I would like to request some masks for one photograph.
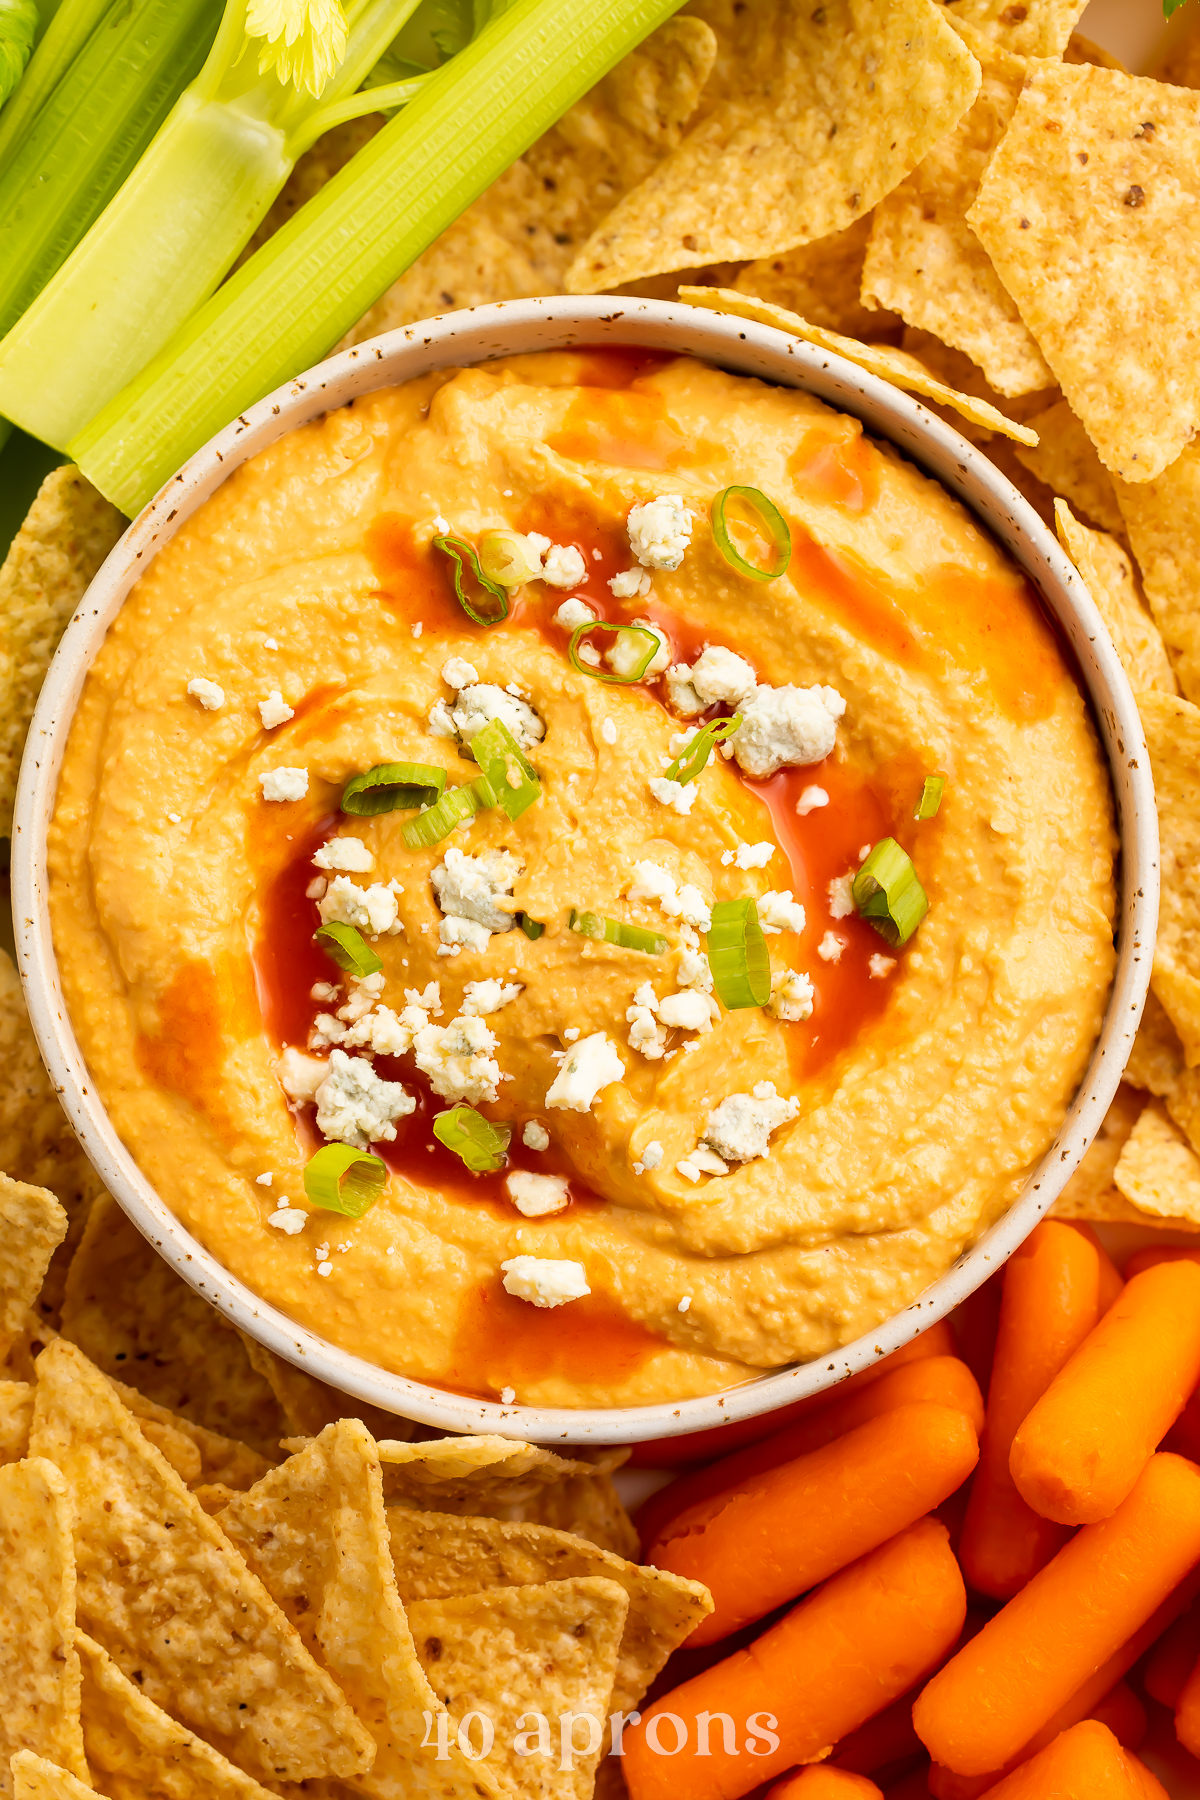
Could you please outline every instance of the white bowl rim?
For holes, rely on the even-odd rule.
[[[832,1387],[920,1335],[998,1269],[1052,1205],[1100,1126],[1124,1069],[1145,1002],[1157,923],[1159,884],[1158,829],[1149,759],[1136,704],[1117,654],[1080,577],[1032,507],[980,452],[915,399],[846,360],[766,325],[678,303],[608,297],[550,297],[485,305],[403,327],[333,356],[248,408],[197,452],[133,521],[92,582],[62,638],[41,691],[20,772],[12,840],[12,878],[17,957],[33,1030],[70,1123],[105,1185],[144,1235],[186,1281],[230,1321],[288,1361],[361,1401],[446,1432],[487,1432],[540,1443],[629,1444],[690,1433],[758,1416]],[[1121,838],[1118,961],[1104,1024],[1082,1084],[1058,1134],[1010,1210],[939,1279],[874,1331],[825,1356],[763,1375],[719,1394],[639,1406],[578,1409],[510,1406],[449,1392],[388,1372],[297,1325],[226,1270],[172,1214],[123,1146],[94,1088],[66,1011],[50,929],[45,842],[65,741],[87,671],[121,602],[155,552],[238,465],[283,434],[358,395],[446,366],[477,363],[523,351],[600,344],[637,346],[699,355],[732,370],[808,391],[861,421],[956,495],[1027,572],[1073,649],[1110,765]]]

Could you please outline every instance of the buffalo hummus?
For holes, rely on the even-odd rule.
[[[1062,1120],[1098,1033],[1113,966],[1113,836],[1107,775],[1077,682],[1023,577],[946,492],[818,400],[680,359],[585,351],[447,371],[369,396],[289,435],[234,474],[159,553],[124,605],[91,671],[70,735],[51,834],[52,915],[67,1004],[98,1089],[130,1151],[185,1224],[238,1278],[304,1326],[393,1371],[471,1394],[566,1406],[643,1403],[710,1392],[849,1341],[908,1303],[1010,1205]],[[858,914],[850,883],[874,845],[890,837],[910,859],[929,911],[899,945]],[[473,800],[450,822],[408,805],[364,816],[340,810],[347,782],[391,764],[425,766]],[[381,1159],[387,1179],[359,1218],[313,1204],[304,1172],[329,1143]],[[475,623],[455,594],[480,595],[453,541],[474,550],[501,528],[521,573],[502,623]],[[770,998],[750,999],[708,938],[729,902],[748,902],[770,958]],[[791,535],[787,572],[762,580],[780,541],[744,513],[732,561],[713,535],[713,497],[734,485],[769,496]],[[473,737],[498,719],[519,753],[503,766],[524,807],[479,803]],[[505,1142],[497,1167],[473,1174],[443,1115],[456,1108]],[[726,737],[688,783],[669,773],[696,728],[719,719]],[[338,964],[334,929],[369,952],[370,974]],[[927,777],[945,777],[937,814],[913,818]],[[413,846],[414,819],[441,835]]]

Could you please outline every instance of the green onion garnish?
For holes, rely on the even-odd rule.
[[[910,857],[893,838],[885,838],[876,845],[854,878],[852,894],[857,911],[894,948],[908,941],[928,911],[929,903]]]
[[[314,939],[340,968],[357,977],[362,977],[378,972],[383,966],[380,958],[369,946],[355,927],[339,922],[333,922],[321,926],[314,935]]]
[[[712,504],[711,521],[714,540],[727,561],[740,573],[757,581],[771,581],[783,575],[788,567],[791,555],[791,536],[787,523],[774,503],[757,488],[745,486],[730,486],[717,495]],[[727,518],[727,508],[731,499],[741,501],[757,515],[773,539],[774,556],[768,567],[759,567],[748,561],[733,543]]]
[[[341,811],[356,816],[375,816],[391,811],[432,805],[440,798],[446,783],[446,770],[436,765],[402,762],[381,764],[351,779],[344,788],[341,801]]]
[[[646,929],[591,912],[582,912],[573,909],[570,916],[570,928],[585,937],[656,956],[664,953],[669,946],[665,938]]]
[[[473,1173],[487,1173],[503,1168],[511,1135],[510,1127],[496,1127],[468,1105],[460,1105],[436,1115],[431,1128],[436,1138],[462,1160],[466,1168]]]
[[[485,795],[491,791],[481,776],[476,782],[446,790],[434,805],[403,824],[402,833],[405,844],[411,849],[430,847],[440,842],[459,825],[487,806],[496,802]]]
[[[517,922],[524,934],[532,941],[539,939],[545,932],[545,924],[532,919],[526,913],[522,912],[517,915]]]
[[[580,625],[573,631],[568,650],[569,659],[573,667],[580,673],[602,682],[621,685],[631,685],[641,681],[660,647],[658,635],[642,626],[617,626],[604,621],[591,621]],[[579,657],[577,647],[582,637],[594,631],[607,631],[621,637],[640,637],[646,641],[647,648],[633,672],[627,675],[603,672],[598,668],[591,667]]]
[[[685,785],[694,780],[705,767],[715,745],[728,739],[741,726],[743,714],[738,713],[727,719],[723,718],[711,721],[699,730],[665,772],[665,778]]]
[[[311,1157],[304,1170],[303,1181],[306,1195],[316,1206],[353,1218],[361,1218],[380,1196],[386,1183],[387,1169],[381,1158],[340,1143],[331,1143],[324,1146]]]
[[[462,608],[475,623],[486,626],[497,624],[507,617],[509,610],[508,594],[504,587],[484,574],[477,554],[473,547],[463,539],[453,535],[438,535],[433,540],[434,547],[447,556],[453,564],[455,593]],[[472,585],[470,593],[464,586],[464,576]]]
[[[769,953],[759,920],[756,903],[752,896],[714,903],[706,947],[715,989],[722,1004],[729,1010],[764,1006],[770,998],[771,976]]]
[[[914,815],[915,821],[924,821],[935,817],[939,809],[943,795],[946,781],[945,775],[941,773],[925,777],[921,794]]]
[[[478,559],[484,577],[506,588],[519,586],[538,578],[542,571],[541,559],[524,535],[508,529],[494,529],[481,535],[478,546]]]
[[[524,756],[511,733],[501,720],[495,719],[480,729],[470,741],[469,750],[481,769],[489,791],[496,795],[495,804],[499,804],[511,820],[517,820],[541,795],[541,784],[536,771]]]

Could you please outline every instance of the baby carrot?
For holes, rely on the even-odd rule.
[[[989,1800],[1168,1800],[1167,1792],[1141,1761],[1125,1750],[1103,1724],[1087,1720],[1061,1735],[1049,1746],[989,1791]]]
[[[1146,1733],[1148,1721],[1144,1705],[1130,1686],[1123,1681],[1116,1684],[1099,1704],[1092,1709],[1090,1717],[1108,1728],[1126,1750],[1136,1750]]]
[[[1200,1248],[1195,1249],[1182,1246],[1163,1246],[1151,1245],[1136,1252],[1131,1256],[1125,1268],[1125,1276],[1127,1281],[1147,1269],[1166,1262],[1189,1261],[1200,1263]]]
[[[1020,1494],[1037,1513],[1065,1524],[1094,1523],[1111,1515],[1128,1493],[1200,1380],[1200,1265],[1182,1260],[1149,1268],[1129,1281],[1120,1297],[1062,1369],[1015,1433],[1009,1467]]]
[[[1160,1638],[1147,1660],[1143,1674],[1143,1686],[1152,1699],[1175,1711],[1187,1681],[1200,1656],[1200,1609],[1193,1607],[1175,1622]]]
[[[709,1463],[714,1458],[766,1437],[793,1420],[810,1416],[831,1402],[836,1395],[839,1399],[868,1385],[895,1368],[927,1358],[956,1355],[956,1341],[949,1323],[943,1318],[920,1335],[834,1387],[759,1416],[711,1429],[635,1444],[628,1466],[662,1469]],[[826,1367],[833,1371],[837,1365],[836,1352],[827,1359]]]
[[[1100,1314],[1104,1314],[1123,1290],[1125,1278],[1105,1250],[1095,1228],[1083,1221],[1069,1221],[1069,1228],[1080,1234],[1096,1250],[1100,1266]]]
[[[772,1787],[766,1795],[766,1800],[883,1800],[882,1790],[867,1777],[842,1770],[825,1763],[809,1766]]]
[[[1100,1265],[1097,1251],[1082,1234],[1063,1223],[1048,1221],[1041,1223],[1010,1260],[1004,1272],[1000,1315],[978,1471],[972,1484],[958,1552],[969,1585],[978,1592],[996,1598],[1009,1599],[1062,1547],[1067,1530],[1035,1513],[1017,1491],[1009,1469],[1009,1453],[1017,1429],[1063,1365],[1097,1323],[1100,1313]]]
[[[1200,1661],[1194,1665],[1185,1682],[1179,1697],[1176,1709],[1176,1734],[1180,1742],[1194,1756],[1200,1754]]]
[[[1113,1517],[1083,1529],[928,1683],[914,1706],[914,1727],[935,1761],[963,1774],[978,1775],[1003,1768],[1099,1668],[1128,1642],[1200,1560],[1200,1469],[1171,1454],[1155,1455]]]
[[[832,1762],[839,1768],[859,1774],[872,1774],[892,1763],[922,1755],[924,1749],[912,1726],[912,1706],[915,1694],[901,1696],[833,1747]]]
[[[624,1737],[624,1770],[631,1800],[738,1800],[760,1784],[820,1755],[920,1680],[956,1640],[966,1613],[966,1592],[945,1531],[936,1521],[925,1518],[828,1581],[750,1645],[662,1697]]]
[[[901,1365],[860,1390],[839,1399],[809,1417],[790,1424],[760,1442],[737,1451],[696,1472],[683,1475],[648,1499],[634,1519],[645,1546],[666,1535],[666,1526],[684,1510],[755,1475],[817,1449],[878,1416],[909,1402],[928,1401],[967,1413],[977,1434],[983,1426],[983,1402],[977,1384],[964,1362],[955,1357],[935,1357]]]
[[[1001,1299],[1002,1272],[992,1276],[965,1298],[950,1316],[960,1356],[972,1371],[981,1387],[985,1390],[989,1380],[997,1333]]]
[[[928,1403],[915,1403],[882,1415],[811,1454],[765,1472],[684,1512],[667,1528],[668,1536],[650,1548],[647,1558],[657,1566],[705,1583],[712,1594],[714,1610],[688,1639],[692,1647],[715,1641],[811,1588],[929,1512],[965,1481],[978,1456],[974,1429],[966,1414]]]

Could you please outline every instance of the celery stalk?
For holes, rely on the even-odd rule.
[[[246,0],[228,0],[213,47],[199,75],[179,97],[153,143],[95,224],[20,317],[0,312],[0,325],[13,325],[0,347],[0,414],[60,449],[129,382],[224,278],[282,186],[296,159],[331,122],[372,109],[374,98],[354,92],[416,5],[417,0],[352,0],[346,9],[349,32],[346,54],[320,100],[257,68],[254,43],[245,36]],[[405,97],[390,89],[384,97],[399,105]],[[156,0],[179,8],[183,0]]]
[[[462,210],[624,55],[677,9],[682,0],[519,0],[431,78],[425,88],[213,296],[127,388],[71,442],[70,453],[100,490],[127,513],[136,513],[178,466],[233,416],[322,356]]]
[[[0,330],[7,330],[38,295],[118,189],[162,123],[184,85],[198,72],[212,40],[220,13],[220,0],[136,0],[116,7],[102,20],[23,136],[0,182]],[[44,436],[34,423],[33,436]]]
[[[0,114],[0,170],[8,166],[17,143],[102,19],[114,6],[116,0],[63,0],[35,48],[17,89]]]

